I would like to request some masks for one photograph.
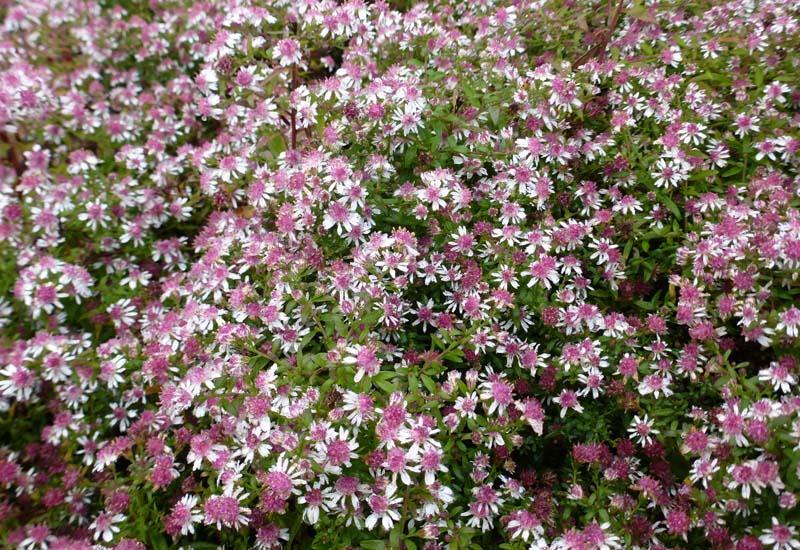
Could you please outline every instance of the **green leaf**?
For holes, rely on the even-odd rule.
[[[634,239],[630,239],[626,244],[625,249],[624,247],[623,255],[622,257],[623,261],[627,261],[628,258],[632,249],[634,241]]]
[[[385,550],[388,548],[385,540],[379,540],[369,540],[361,541],[359,545],[362,550]]]
[[[286,144],[282,134],[276,132],[273,136],[269,141],[268,149],[277,157],[286,150]]]
[[[437,386],[434,380],[429,376],[425,374],[421,374],[421,378],[424,386],[429,392],[434,393],[436,392]]]
[[[500,111],[498,107],[496,106],[491,106],[488,111],[490,119],[495,126],[497,126],[500,119]]]
[[[419,385],[419,380],[416,374],[412,374],[409,376],[408,383],[409,391],[414,394],[418,393]]]
[[[760,66],[756,65],[755,67],[754,82],[757,87],[762,87],[764,83],[764,74],[763,70]]]
[[[377,380],[373,380],[374,384],[379,388],[388,393],[391,393],[397,390],[397,387],[393,384],[385,381]]]
[[[398,522],[391,531],[389,538],[390,545],[392,549],[398,548],[399,550],[403,529],[403,522]]]
[[[683,218],[683,214],[676,204],[672,200],[669,196],[663,194],[660,198],[665,205],[676,218],[681,219]]]

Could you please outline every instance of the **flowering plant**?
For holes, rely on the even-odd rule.
[[[5,546],[28,548],[407,548],[609,549],[616,548],[799,548],[800,377],[800,4],[793,0],[516,1],[212,0],[122,1],[49,0],[4,3],[0,36],[0,331],[0,535]]]

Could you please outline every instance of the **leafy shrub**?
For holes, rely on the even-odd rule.
[[[606,2],[540,0],[529,2],[204,1],[94,2],[55,0],[5,4],[0,43],[0,155],[0,329],[0,535],[7,547],[378,548],[798,548],[800,260],[800,5],[793,0]]]

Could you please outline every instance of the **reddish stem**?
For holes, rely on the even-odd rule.
[[[602,35],[598,42],[583,54],[573,63],[573,67],[577,68],[606,49],[607,45],[610,40],[613,33],[619,23],[626,0],[620,0],[617,4],[613,12],[611,10],[612,0],[609,0],[608,7],[608,11],[609,17],[607,27],[602,31]]]

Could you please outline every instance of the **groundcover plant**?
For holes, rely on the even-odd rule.
[[[800,4],[795,0],[508,0],[352,1],[284,0],[21,0],[0,6],[0,545],[12,548],[295,548],[428,549],[800,548],[800,279]]]

